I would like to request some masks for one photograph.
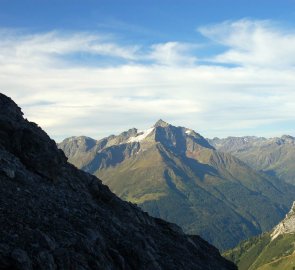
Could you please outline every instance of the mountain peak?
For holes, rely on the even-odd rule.
[[[160,119],[155,123],[154,127],[166,127],[170,125],[170,124],[166,122],[161,119]]]
[[[284,220],[283,220],[276,226],[271,234],[272,240],[273,240],[279,236],[279,235],[286,234],[294,234],[295,232],[295,201],[294,201],[291,208],[289,212],[286,216]]]
[[[295,138],[289,135],[284,135],[280,138],[286,143],[287,143],[291,144],[294,143],[295,139]]]

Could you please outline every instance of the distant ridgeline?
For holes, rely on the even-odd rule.
[[[291,270],[295,269],[295,201],[290,211],[282,221],[271,231],[241,243],[235,248],[224,253],[225,257],[235,262],[238,266],[239,270],[270,270],[274,269],[281,270]]]
[[[152,215],[179,224],[188,234],[199,234],[208,241],[223,250],[236,246],[240,241],[269,230],[282,219],[290,207],[295,197],[295,187],[269,174],[257,171],[233,155],[215,149],[208,141],[195,131],[184,127],[176,127],[160,120],[154,126],[144,131],[139,131],[134,128],[122,133],[117,136],[113,135],[99,140],[95,140],[88,137],[73,137],[66,139],[57,146],[64,152],[72,164],[81,169],[97,176],[115,193],[123,199],[137,204],[143,209]]]
[[[254,169],[265,173],[272,176],[275,176],[284,181],[295,185],[295,138],[289,135],[285,135],[279,138],[277,137],[268,139],[261,137],[248,136],[244,137],[230,137],[223,139],[215,138],[209,141],[217,150],[232,154],[243,161]]]

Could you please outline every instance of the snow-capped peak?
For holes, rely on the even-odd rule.
[[[152,133],[155,128],[153,127],[144,131],[139,132],[137,135],[138,136],[132,137],[131,136],[127,142],[129,143],[134,142],[139,142],[145,139],[148,135]]]

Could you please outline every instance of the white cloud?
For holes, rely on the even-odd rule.
[[[236,64],[244,66],[252,66],[272,68],[278,68],[294,66],[295,62],[295,31],[286,31],[280,28],[274,23],[270,21],[245,20],[233,21],[227,21],[223,23],[211,26],[202,27],[198,29],[203,35],[216,42],[227,47],[225,52],[214,57],[211,60],[215,62]]]
[[[16,31],[10,31],[6,30],[5,32],[1,31],[2,37],[0,44],[0,63],[5,65],[9,64],[14,67],[33,64],[38,66],[43,65],[41,66],[52,64],[53,67],[57,64],[56,61],[60,61],[60,57],[75,53],[85,53],[104,56],[115,57],[130,60],[135,59],[137,50],[140,49],[136,46],[120,46],[115,43],[108,37],[103,35],[79,32],[81,33],[66,33],[55,31],[46,33],[32,34],[26,34]]]
[[[140,44],[122,45],[113,37],[90,33],[64,33],[56,31],[31,35],[13,31],[2,30],[0,44],[0,89],[15,100],[23,108],[26,117],[39,123],[50,135],[59,140],[67,136],[83,134],[97,138],[122,131],[134,126],[144,130],[160,118],[195,129],[206,136],[216,136],[250,134],[273,136],[288,132],[280,127],[285,122],[295,122],[295,81],[293,63],[295,46],[291,46],[295,37],[292,33],[281,30],[269,22],[243,20],[236,22],[226,22],[219,25],[201,28],[201,32],[212,40],[226,47],[226,52],[212,57],[211,61],[238,64],[239,67],[227,67],[213,64],[208,66],[198,64],[195,45],[178,42],[170,42],[152,45],[148,48]],[[92,61],[101,56],[122,60],[121,64],[103,66],[99,65],[88,65],[87,60],[77,63],[71,57],[83,53],[93,55]],[[278,125],[278,130],[266,131],[266,127]],[[282,48],[292,55],[288,58]],[[70,58],[65,57],[72,54]]]
[[[149,58],[155,61],[156,63],[166,65],[191,65],[195,64],[197,60],[195,56],[190,55],[191,50],[195,47],[197,47],[190,44],[175,42],[168,42],[166,43],[160,44],[156,44],[151,47],[152,48],[152,52],[150,53]]]

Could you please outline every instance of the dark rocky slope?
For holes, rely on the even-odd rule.
[[[68,163],[62,151],[57,149],[55,142],[49,138],[45,132],[35,124],[23,119],[21,111],[10,98],[0,94],[0,249],[0,269],[183,269],[237,269],[234,265],[220,256],[218,250],[197,236],[186,235],[177,226],[149,216],[134,205],[123,201],[117,197],[95,177],[79,170]]]

